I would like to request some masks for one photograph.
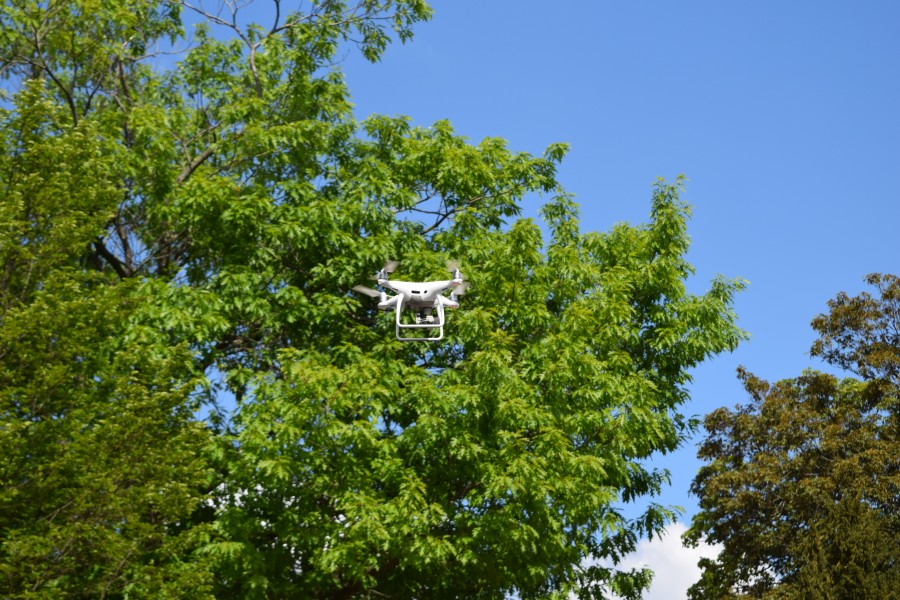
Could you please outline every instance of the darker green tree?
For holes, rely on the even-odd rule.
[[[702,579],[691,588],[691,598],[891,598],[900,595],[900,413],[896,374],[897,334],[900,282],[894,275],[872,275],[867,279],[880,293],[874,297],[866,292],[852,299],[843,293],[829,303],[830,313],[816,317],[812,325],[821,334],[811,351],[831,363],[857,372],[862,380],[809,371],[799,377],[770,384],[746,372],[739,374],[752,401],[733,410],[719,408],[705,418],[706,437],[698,455],[709,463],[701,469],[691,486],[701,505],[686,536],[687,542],[707,541],[724,547],[715,559],[701,561]]]

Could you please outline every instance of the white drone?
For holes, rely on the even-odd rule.
[[[401,341],[439,341],[443,338],[444,308],[454,309],[459,307],[458,298],[464,294],[467,284],[463,280],[457,263],[448,260],[447,266],[453,277],[449,280],[420,282],[412,282],[389,280],[389,275],[394,272],[399,264],[397,261],[388,261],[375,277],[378,285],[396,292],[395,296],[388,296],[386,292],[362,286],[352,287],[354,291],[379,299],[378,308],[385,311],[395,309],[396,317],[396,338]],[[405,337],[401,335],[401,329],[438,329],[437,337]],[[415,313],[415,323],[403,323],[400,316],[405,308]],[[452,290],[449,298],[441,295],[448,290]]]

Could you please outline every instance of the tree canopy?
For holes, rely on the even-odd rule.
[[[432,10],[421,0],[321,1],[293,12],[276,0],[269,24],[247,23],[240,4],[204,5],[160,0],[5,0],[0,17],[0,73],[5,84],[0,112],[0,299],[0,594],[12,597],[501,597],[638,596],[650,579],[647,571],[619,572],[613,565],[643,537],[660,533],[672,511],[649,500],[667,483],[667,473],[649,468],[646,458],[677,448],[693,425],[681,414],[691,367],[741,341],[731,304],[740,283],[718,278],[702,296],[686,291],[689,207],[679,198],[683,182],[656,183],[647,225],[616,225],[607,233],[581,232],[577,207],[555,178],[566,147],[555,143],[538,156],[512,150],[498,137],[471,144],[444,120],[423,128],[402,117],[374,116],[357,123],[335,56],[350,45],[376,61],[393,38],[405,42]],[[401,343],[393,339],[392,319],[349,290],[388,259],[402,259],[404,275],[424,278],[439,275],[447,258],[460,260],[473,286],[438,344]],[[543,194],[542,225],[519,216],[523,197]],[[627,520],[620,506],[641,502],[641,517]]]
[[[706,437],[698,455],[708,462],[693,481],[692,490],[699,498],[701,509],[686,536],[691,543],[703,539],[723,546],[716,559],[702,561],[703,577],[691,590],[692,598],[888,598],[900,595],[900,511],[900,464],[900,419],[897,372],[900,279],[890,275],[870,275],[867,281],[879,291],[876,297],[866,292],[852,298],[843,292],[829,303],[829,312],[813,319],[813,327],[821,336],[813,345],[812,354],[859,374],[863,379],[839,377],[810,370],[799,377],[770,384],[742,370],[739,374],[752,401],[733,410],[719,408],[705,418]]]

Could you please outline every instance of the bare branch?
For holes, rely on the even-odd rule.
[[[104,259],[116,272],[120,279],[125,279],[133,274],[120,259],[107,249],[101,236],[94,243],[96,254]]]
[[[242,39],[246,40],[234,21],[230,22],[227,21],[218,16],[208,12],[199,6],[195,6],[184,0],[180,3],[185,7],[216,24],[224,26],[234,30]]]
[[[130,243],[128,239],[129,232],[125,225],[122,213],[124,208],[120,208],[117,212],[115,220],[115,230],[121,246],[124,260],[125,268],[132,272],[133,272],[133,251]]]
[[[63,94],[73,119],[73,124],[78,125],[78,113],[74,98],[70,91],[56,75],[49,66],[44,57],[41,37],[37,29],[32,29],[34,48],[38,62],[27,61],[37,67],[46,73]]]
[[[205,149],[202,153],[198,155],[187,165],[183,169],[176,179],[176,183],[180,185],[190,177],[197,168],[205,162],[208,158],[214,154],[214,148],[211,146]]]
[[[275,16],[273,26],[271,30],[269,35],[272,35],[279,31],[279,27],[280,15],[281,11],[280,0],[274,0],[275,10]]]

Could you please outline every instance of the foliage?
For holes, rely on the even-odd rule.
[[[900,279],[895,275],[871,274],[865,280],[878,291],[878,298],[864,292],[853,298],[842,292],[828,302],[830,310],[827,314],[816,316],[811,325],[820,335],[811,350],[811,355],[820,357],[829,363],[852,372],[867,380],[881,380],[900,386]]]
[[[79,276],[64,272],[50,276],[29,304],[5,312],[0,330],[0,465],[0,533],[0,589],[5,597],[103,597],[107,596],[200,597],[211,588],[209,571],[189,558],[188,551],[199,546],[202,528],[184,531],[177,523],[198,508],[203,497],[197,492],[207,479],[199,454],[206,439],[203,426],[193,420],[186,397],[192,386],[190,357],[185,348],[169,348],[155,331],[122,325],[129,312],[128,286],[107,286],[96,276]]]
[[[190,554],[203,543],[203,527],[186,530],[181,526],[204,501],[202,487],[208,484],[208,468],[200,458],[210,436],[193,416],[191,393],[199,380],[189,348],[133,319],[142,297],[138,283],[103,273],[97,249],[103,230],[114,217],[121,199],[122,149],[104,135],[104,123],[86,118],[74,125],[65,103],[56,102],[42,80],[26,80],[2,115],[0,168],[4,178],[0,211],[0,456],[0,595],[7,597],[167,597],[202,596],[211,589],[211,571]]]
[[[816,317],[812,324],[821,336],[812,352],[841,367],[853,367],[864,379],[843,379],[815,371],[771,385],[744,371],[739,372],[752,402],[732,410],[718,409],[705,418],[707,434],[698,455],[710,463],[702,468],[691,486],[702,506],[686,536],[691,543],[701,539],[724,546],[716,559],[702,561],[703,577],[691,590],[692,598],[756,597],[775,598],[888,598],[900,594],[897,558],[900,554],[900,522],[898,518],[900,431],[897,382],[893,375],[891,356],[896,356],[896,318],[899,298],[897,277],[873,275],[867,279],[880,290],[880,298],[864,293],[852,299],[843,293],[829,303],[830,313]]]
[[[254,573],[270,595],[331,596],[373,590],[393,596],[474,597],[516,589],[523,598],[579,588],[586,597],[612,574],[598,567],[581,569],[585,560],[616,559],[634,548],[638,536],[656,534],[672,515],[652,503],[637,522],[627,522],[615,508],[616,502],[656,494],[667,481],[666,473],[646,470],[640,460],[677,447],[689,426],[676,411],[685,398],[686,367],[737,341],[738,332],[726,324],[733,285],[718,280],[706,297],[691,296],[684,291],[684,211],[672,186],[660,185],[654,200],[655,219],[646,227],[617,226],[610,234],[577,234],[572,203],[561,197],[543,209],[553,233],[544,256],[540,230],[527,219],[458,245],[472,274],[473,291],[453,323],[453,337],[445,345],[409,347],[391,340],[391,316],[379,319],[374,336],[365,325],[349,332],[352,337],[324,352],[313,349],[281,349],[276,374],[260,373],[249,380],[251,392],[236,416],[238,454],[228,460],[231,475],[219,498],[220,527],[229,541],[216,548],[231,565],[232,596],[252,596],[238,573]],[[645,573],[619,574],[614,584],[632,598],[646,581]],[[454,240],[452,227],[441,238]]]
[[[623,518],[619,505],[657,494],[669,476],[646,466],[647,457],[677,448],[693,425],[679,413],[691,367],[741,340],[730,305],[741,284],[717,278],[704,296],[686,292],[689,209],[679,198],[681,183],[657,183],[647,226],[616,225],[609,233],[580,233],[576,206],[555,180],[566,146],[552,144],[541,157],[511,150],[496,137],[472,145],[445,121],[419,128],[404,118],[376,116],[357,124],[341,74],[331,63],[348,43],[375,61],[393,35],[405,42],[431,10],[420,0],[313,3],[308,12],[283,13],[278,1],[269,27],[245,23],[239,3],[212,12],[187,2],[76,0],[67,3],[6,0],[0,20],[0,68],[9,85],[2,121],[4,196],[0,205],[3,288],[0,431],[11,466],[3,472],[0,562],[5,596],[156,596],[187,593],[239,598],[412,596],[447,597],[639,596],[651,575],[606,568],[669,522],[671,510],[649,502],[635,521]],[[388,258],[400,258],[408,278],[442,277],[444,258],[460,259],[473,287],[438,345],[394,341],[392,320],[349,291]],[[547,230],[518,215],[525,195],[548,195],[542,214]],[[178,64],[169,68],[159,51],[184,47],[187,18],[199,21]]]

